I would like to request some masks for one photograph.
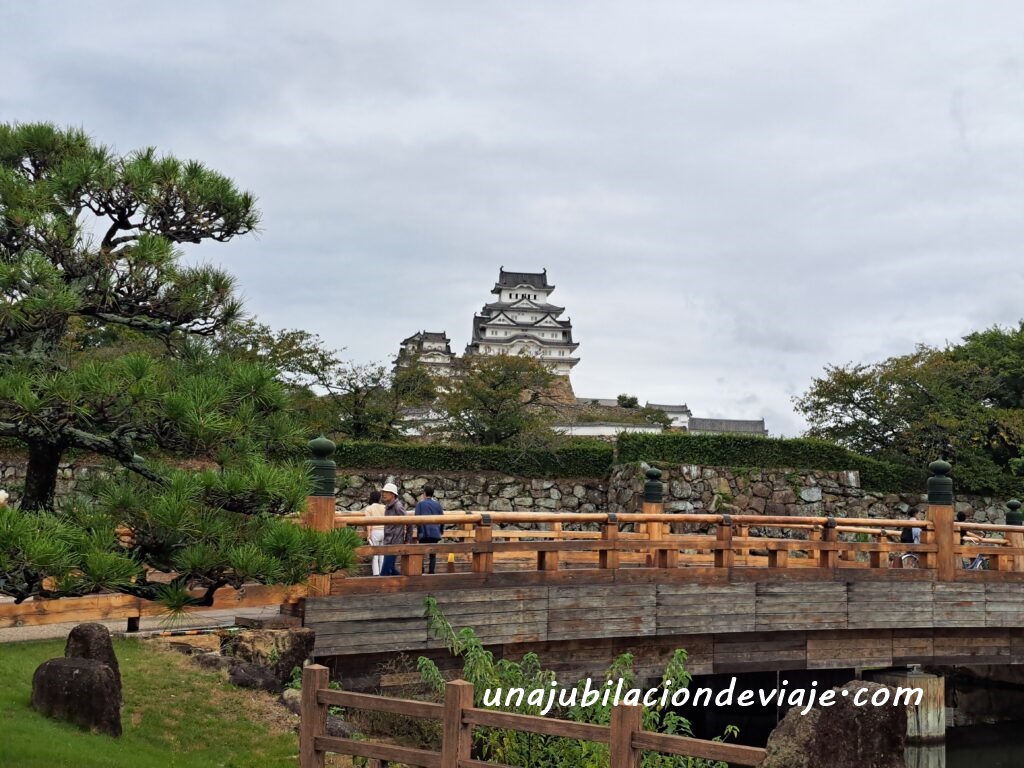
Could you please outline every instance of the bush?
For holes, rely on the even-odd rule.
[[[469,446],[438,444],[388,443],[350,441],[338,443],[334,459],[339,467],[348,468],[409,470],[429,472],[434,471],[491,471],[526,477],[605,477],[613,461],[613,448],[610,444],[595,440],[572,440],[564,446],[547,450],[528,450],[496,446]]]
[[[923,470],[878,460],[856,454],[832,443],[808,438],[782,439],[739,435],[643,434],[627,433],[619,436],[619,462],[639,461],[708,466],[806,469],[833,471],[857,470],[860,474],[862,488],[872,490],[924,492],[927,473]]]

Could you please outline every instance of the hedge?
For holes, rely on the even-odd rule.
[[[532,451],[496,446],[466,446],[442,444],[388,443],[349,441],[338,443],[334,459],[340,468],[388,469],[422,471],[492,471],[512,475],[531,477],[605,477],[613,461],[613,445],[595,440],[574,440],[564,447],[548,451]]]
[[[709,466],[808,469],[831,471],[857,470],[860,474],[862,488],[871,490],[925,492],[927,474],[924,470],[877,460],[854,453],[829,442],[804,438],[777,439],[757,436],[729,435],[646,434],[629,433],[620,435],[618,461],[623,462],[646,461]]]

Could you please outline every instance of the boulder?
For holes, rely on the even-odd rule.
[[[855,706],[854,701],[855,692],[863,687],[869,700],[875,691],[887,686],[864,681],[853,681],[843,686],[832,689],[835,693],[834,703],[827,707],[815,707],[803,716],[800,707],[792,707],[770,736],[766,748],[766,757],[759,768],[905,768],[904,755],[907,730],[907,707],[888,704],[881,706]]]
[[[121,678],[119,664],[114,651],[109,630],[104,625],[97,623],[85,623],[76,626],[70,632],[67,639],[65,650],[65,658],[76,658],[96,660],[109,666],[114,674],[118,703],[122,700]]]
[[[221,631],[221,653],[243,662],[260,666],[268,669],[278,683],[277,692],[290,679],[292,670],[296,667],[302,667],[304,661],[311,655],[315,639],[315,631],[309,628],[296,627],[282,630],[261,629],[259,630]],[[261,684],[247,687],[265,687]],[[245,677],[249,673],[239,673]]]
[[[59,658],[46,661],[38,667],[33,676],[31,703],[32,708],[49,717],[74,723],[80,727],[117,737],[122,733],[120,714],[120,688],[114,671],[109,665],[95,659],[79,658]]]
[[[272,669],[253,663],[235,660],[228,672],[229,682],[239,687],[261,690],[273,693],[279,693],[284,688],[283,684],[277,677]]]

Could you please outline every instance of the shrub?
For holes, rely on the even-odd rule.
[[[859,455],[832,443],[808,438],[782,439],[740,435],[638,434],[628,433],[619,436],[619,462],[643,461],[710,466],[808,469],[832,471],[857,470],[860,474],[862,488],[873,490],[900,491],[924,491],[926,475],[924,471]]]
[[[531,477],[602,477],[607,474],[613,460],[613,448],[610,444],[595,440],[572,440],[564,446],[546,450],[532,450],[495,446],[470,446],[439,444],[387,443],[352,441],[338,443],[334,459],[340,468],[389,469],[423,471],[491,471],[514,475]]]

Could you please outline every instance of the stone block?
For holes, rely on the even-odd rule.
[[[37,668],[33,676],[31,702],[32,708],[48,717],[73,723],[79,727],[100,732],[116,738],[122,734],[120,714],[120,687],[110,666],[98,660],[82,658],[57,658],[45,662]]]

